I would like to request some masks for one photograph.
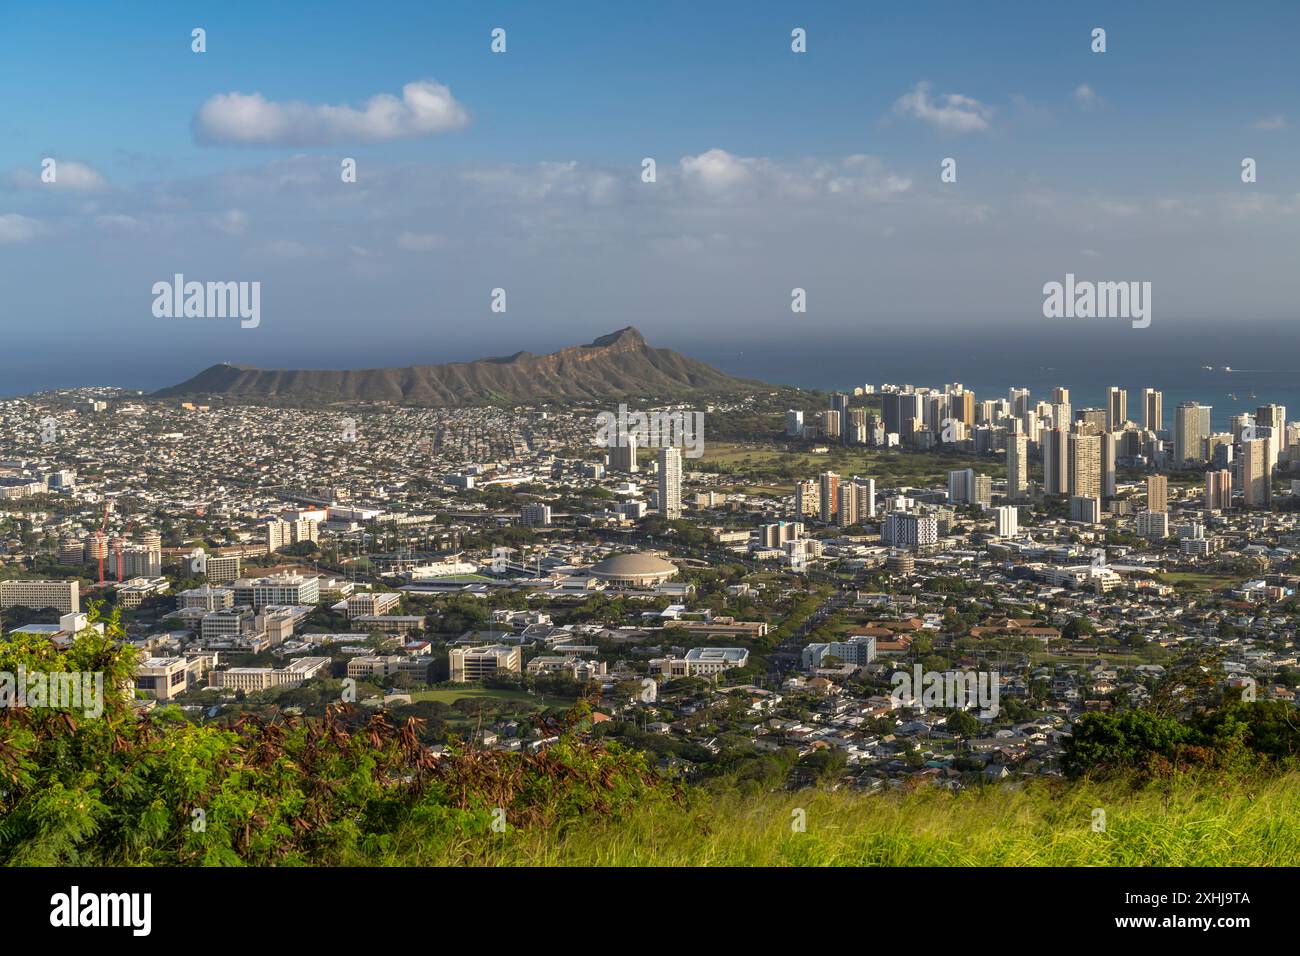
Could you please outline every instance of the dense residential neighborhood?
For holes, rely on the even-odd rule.
[[[645,749],[665,772],[698,781],[725,774],[873,789],[931,784],[952,789],[1061,774],[1062,742],[1083,712],[1118,712],[1152,701],[1190,659],[1213,665],[1222,691],[1293,703],[1300,672],[1296,656],[1300,497],[1285,476],[1300,460],[1296,424],[1279,426],[1269,508],[1210,498],[1189,461],[1176,462],[1157,420],[1144,429],[1114,413],[1108,436],[1132,454],[1087,463],[1093,409],[1070,421],[1068,404],[1032,406],[1024,394],[977,404],[959,386],[933,391],[891,386],[831,397],[831,412],[780,411],[788,392],[709,404],[702,413],[724,437],[696,461],[675,448],[592,442],[601,410],[568,406],[442,409],[360,405],[343,414],[308,409],[153,400],[113,390],[71,390],[0,402],[0,593],[6,632],[40,633],[67,644],[91,619],[117,613],[140,656],[135,691],[139,710],[175,703],[196,722],[242,713],[317,712],[332,701],[423,717],[427,744],[437,753],[455,738],[496,750],[538,750],[555,738],[545,716],[582,699],[591,707],[592,733]],[[1038,467],[1066,426],[1071,467],[1054,477]],[[1249,433],[1202,439],[1201,457],[1260,441]],[[903,421],[906,435],[883,429],[903,400],[934,413]],[[846,461],[872,477],[842,477],[829,467]],[[667,406],[653,413],[683,419],[695,410]],[[825,470],[804,479],[803,462]]]

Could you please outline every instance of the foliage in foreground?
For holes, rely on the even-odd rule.
[[[676,791],[656,780],[640,754],[580,740],[581,712],[576,712],[556,730],[557,743],[538,754],[517,754],[459,748],[437,759],[420,741],[416,719],[396,727],[381,712],[365,719],[347,707],[331,707],[324,719],[265,721],[247,717],[224,727],[192,725],[173,708],[138,717],[132,712],[129,696],[112,688],[128,688],[134,671],[134,651],[117,643],[118,625],[111,620],[104,635],[85,630],[69,651],[58,651],[45,639],[21,637],[0,643],[0,672],[102,672],[106,694],[102,717],[49,707],[0,707],[0,862],[12,865],[257,865],[334,864],[380,858],[393,851],[395,833],[417,833],[419,841],[451,850],[518,827],[561,834],[577,820],[613,816],[676,797]]]
[[[117,621],[108,621],[105,635],[87,631],[65,652],[34,636],[0,642],[0,670],[103,672],[107,699],[102,717],[58,708],[0,708],[0,863],[12,865],[366,865],[1294,865],[1300,862],[1300,772],[1290,769],[1296,739],[1289,711],[1272,706],[1224,707],[1184,723],[1151,713],[1084,719],[1072,752],[1087,775],[1077,781],[1037,780],[1021,785],[980,787],[955,795],[936,787],[868,795],[846,791],[708,792],[678,787],[654,776],[642,754],[588,740],[580,708],[552,730],[557,742],[537,755],[455,748],[437,760],[419,740],[418,725],[331,707],[324,719],[262,721],[248,717],[222,727],[194,725],[170,708],[140,718],[124,693],[134,672],[134,652],[119,643]]]

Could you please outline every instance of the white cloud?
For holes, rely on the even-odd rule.
[[[102,174],[87,164],[72,160],[60,160],[56,158],[53,168],[54,182],[46,182],[42,180],[42,170],[26,168],[12,171],[7,178],[13,187],[21,189],[62,189],[86,192],[102,191],[108,187],[108,181]]]
[[[404,85],[401,99],[386,93],[376,94],[359,110],[349,106],[268,101],[259,93],[248,94],[233,92],[212,96],[197,110],[192,125],[196,141],[204,145],[311,146],[353,142],[375,142],[428,135],[462,128],[470,121],[467,113],[446,85],[422,80]]]
[[[684,179],[688,186],[707,194],[719,194],[729,192],[753,183],[760,161],[735,156],[722,149],[714,148],[698,155],[684,157],[678,162]]]
[[[766,198],[807,201],[825,197],[847,199],[884,200],[908,191],[913,184],[909,178],[887,173],[879,158],[870,155],[854,154],[838,160],[807,160],[796,163],[778,163],[765,158],[736,156],[718,147],[698,155],[683,157],[679,162],[681,180],[687,192],[696,198],[727,200],[752,197],[761,194]]]
[[[1256,129],[1264,131],[1277,131],[1287,128],[1287,121],[1285,116],[1281,114],[1276,114],[1271,116],[1262,118],[1256,121],[1252,126]]]
[[[1103,101],[1093,89],[1087,84],[1080,84],[1074,91],[1073,97],[1077,105],[1082,109],[1087,110],[1091,110],[1101,106]]]
[[[924,122],[945,133],[968,133],[986,130],[993,113],[992,108],[973,98],[959,94],[943,94],[936,99],[930,96],[928,82],[922,81],[895,103],[893,108],[894,114],[907,115]]]
[[[40,225],[38,221],[18,214],[0,214],[0,243],[14,243],[27,241],[35,237],[40,231]]]

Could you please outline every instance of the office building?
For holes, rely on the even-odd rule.
[[[65,614],[80,612],[79,585],[78,581],[18,580],[0,581],[0,608],[23,607],[34,609],[53,608]]]
[[[521,674],[521,652],[519,646],[509,647],[502,645],[490,645],[489,646],[455,647],[449,651],[450,681],[458,683],[476,681],[499,673],[508,674]]]
[[[231,587],[235,595],[235,605],[259,609],[266,605],[313,605],[319,602],[319,577],[296,574],[284,574],[252,579],[240,579],[232,582]]]

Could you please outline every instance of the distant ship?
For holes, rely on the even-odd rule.
[[[1201,369],[1208,371],[1213,371],[1213,367],[1209,365],[1204,365]]]
[[[1222,371],[1227,373],[1231,373],[1232,371],[1231,367],[1227,366],[1223,366],[1225,367],[1222,367]]]
[[[1256,400],[1257,398],[1256,394],[1252,391],[1249,395],[1248,398],[1251,400]]]
[[[1239,401],[1238,397],[1233,393],[1229,393],[1229,398],[1233,401]]]

